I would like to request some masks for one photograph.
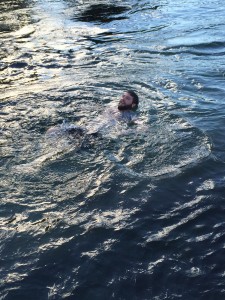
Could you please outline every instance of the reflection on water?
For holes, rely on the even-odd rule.
[[[15,31],[32,22],[30,11],[27,9],[31,6],[32,2],[33,1],[29,1],[22,0],[18,1],[1,1],[0,6],[1,13],[0,22],[0,34],[3,33],[7,33]]]
[[[116,1],[41,1],[6,1],[0,3],[0,87],[2,92],[0,96],[0,188],[0,237],[1,265],[0,299],[179,299],[223,299],[224,195],[225,182],[224,165],[225,160],[224,111],[224,73],[221,61],[224,43],[224,14],[223,3],[219,0],[208,3],[199,0],[183,1]],[[109,127],[110,119],[103,112],[110,106],[116,107],[122,92],[129,88],[137,90],[140,99],[138,126],[127,126],[122,122],[115,122]],[[93,140],[74,139],[63,134],[51,138],[45,133],[51,126],[60,126],[64,120],[71,124],[93,129],[106,124],[101,137]]]
[[[125,19],[127,18],[125,14],[122,14],[131,8],[128,6],[122,6],[120,1],[117,3],[116,1],[112,2],[108,1],[103,1],[99,4],[93,3],[90,1],[85,1],[87,2],[82,2],[82,5],[80,5],[78,11],[75,8],[75,20],[79,20],[85,22],[93,22],[97,24],[105,23],[110,22],[114,20],[120,20]],[[71,5],[70,1],[68,1],[70,4]]]

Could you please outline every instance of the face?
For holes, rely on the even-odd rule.
[[[133,101],[133,97],[127,92],[125,92],[122,96],[119,102],[118,107],[119,110],[128,110],[133,108],[134,106]]]

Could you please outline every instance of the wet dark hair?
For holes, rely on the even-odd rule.
[[[135,108],[137,108],[139,103],[139,98],[137,94],[135,94],[137,93],[132,90],[127,90],[127,94],[128,93],[132,96],[134,104],[136,105]]]

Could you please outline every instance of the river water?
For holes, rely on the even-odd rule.
[[[96,299],[137,300],[188,299],[225,299],[225,269],[224,265],[225,245],[224,215],[225,211],[225,104],[224,99],[225,55],[225,9],[223,0],[162,0],[156,1],[138,0],[103,0],[99,1],[83,0],[22,0],[18,1],[8,0],[0,3],[0,99],[0,169],[1,179],[0,226],[1,230],[0,299]],[[49,138],[46,134],[47,128],[64,123],[86,126],[98,118],[109,105],[115,105],[125,89],[136,89],[140,98],[139,115],[140,121],[138,125],[128,129],[125,124],[117,124],[103,133],[101,137],[81,145],[66,135]],[[100,121],[108,122],[106,117],[100,117]]]

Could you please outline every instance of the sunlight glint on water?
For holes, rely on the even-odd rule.
[[[1,92],[0,113],[0,165],[1,185],[0,234],[1,268],[0,298],[5,299],[164,299],[224,299],[224,194],[225,182],[224,165],[225,159],[224,112],[224,6],[221,0],[215,0],[209,3],[202,0],[180,1],[118,1],[25,1],[21,0],[0,3],[0,84]],[[104,111],[117,105],[120,96],[127,88],[136,90],[140,98],[138,125],[129,127],[122,122],[116,122]],[[101,127],[100,135],[95,138],[71,138],[64,129],[79,126],[94,131]],[[63,129],[60,134],[50,135],[46,131],[51,127]]]

